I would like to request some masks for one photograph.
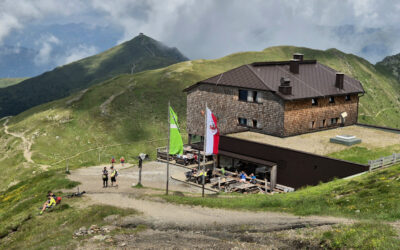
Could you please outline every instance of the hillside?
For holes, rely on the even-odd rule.
[[[145,71],[131,75],[120,75],[65,98],[35,107],[9,119],[3,118],[0,123],[8,126],[7,130],[0,130],[0,168],[2,172],[0,179],[1,219],[7,219],[0,229],[0,233],[4,234],[23,225],[25,220],[29,220],[43,198],[39,197],[47,190],[52,190],[76,186],[74,182],[68,181],[62,173],[66,165],[71,169],[108,163],[112,156],[119,157],[123,155],[128,162],[133,163],[140,152],[148,153],[154,160],[155,148],[166,144],[167,118],[167,104],[169,99],[179,117],[181,126],[185,134],[186,95],[181,91],[186,87],[200,80],[238,66],[255,61],[288,60],[296,51],[305,54],[305,59],[314,59],[353,76],[362,82],[367,93],[361,99],[359,121],[400,128],[399,103],[400,92],[395,79],[390,75],[382,74],[372,65],[361,58],[332,49],[324,51],[284,46],[269,48],[263,51],[238,53],[214,60],[199,60],[183,62],[155,70]],[[265,209],[261,206],[277,204],[275,208],[301,214],[325,214],[351,216],[359,204],[362,210],[357,218],[364,218],[372,214],[371,209],[378,209],[382,204],[385,208],[373,217],[380,220],[394,220],[399,218],[397,211],[398,204],[393,199],[398,192],[398,167],[392,171],[370,176],[362,180],[350,181],[339,181],[294,193],[288,200],[278,197],[268,201],[260,200],[255,196],[248,199],[257,202],[261,211]],[[68,232],[62,236],[69,239],[72,232],[80,227],[78,212],[68,207],[55,213],[58,217],[73,214],[75,219],[68,225]],[[357,199],[375,195],[380,191],[387,192],[384,203],[376,201],[357,204]],[[181,199],[175,202],[192,203],[198,204],[198,200]],[[322,198],[333,190],[337,193],[339,198],[333,197]],[[363,192],[363,187],[373,185],[374,190],[370,192]],[[27,230],[33,228],[38,219],[28,222]],[[383,228],[393,232],[384,226],[371,225],[366,228]],[[29,235],[34,238],[39,235],[40,231],[33,231]],[[236,202],[220,206],[237,206]],[[357,187],[356,193],[345,193]],[[331,206],[333,201],[335,206],[327,210],[323,208]],[[364,157],[369,157],[369,153],[363,151]],[[97,224],[99,219],[89,217]],[[15,236],[24,238],[24,232]],[[348,206],[341,212],[340,206]],[[209,199],[203,203],[208,206]],[[306,200],[304,196],[311,197]]]
[[[34,106],[68,96],[73,93],[110,78],[125,73],[133,73],[145,70],[160,68],[179,62],[187,60],[176,48],[170,48],[151,38],[141,34],[133,39],[97,55],[93,56],[62,66],[38,76],[26,80],[17,85],[11,86],[6,88],[0,89],[0,117],[17,114]]]
[[[0,88],[3,88],[17,84],[29,78],[0,78]]]
[[[385,57],[384,59],[376,64],[376,67],[384,73],[388,73],[393,75],[399,82],[400,84],[400,53],[395,55]]]
[[[22,153],[23,146],[20,139],[1,133],[2,149],[7,153],[0,161],[0,168],[10,174],[6,177],[1,177],[0,189],[7,187],[9,183],[16,182],[28,174],[30,170],[22,165],[28,165],[36,171],[40,171],[40,164],[47,166],[64,167],[68,158],[71,167],[89,166],[108,161],[113,156],[118,157],[123,155],[128,159],[135,159],[141,151],[154,156],[156,147],[165,145],[166,135],[166,106],[169,99],[179,117],[184,136],[186,109],[186,95],[181,91],[186,87],[200,80],[246,63],[255,61],[278,60],[289,59],[294,52],[304,53],[306,58],[314,58],[338,70],[354,76],[362,82],[366,91],[360,103],[359,121],[374,124],[400,128],[399,103],[399,90],[394,79],[377,71],[374,66],[361,58],[332,49],[324,51],[292,47],[272,47],[260,52],[251,52],[239,53],[215,60],[200,60],[178,63],[165,68],[142,72],[132,75],[120,75],[67,98],[52,102],[36,107],[10,119],[9,130],[24,135],[33,145],[31,149],[32,159],[36,164],[26,162]],[[14,171],[12,166],[17,167],[19,171]]]

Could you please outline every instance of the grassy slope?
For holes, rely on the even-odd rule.
[[[4,88],[10,86],[15,85],[29,78],[0,78],[0,88]]]
[[[58,161],[82,152],[82,154],[69,160],[69,166],[73,168],[98,164],[101,155],[100,162],[106,162],[113,156],[118,157],[122,155],[130,162],[142,151],[154,157],[155,147],[165,145],[166,123],[166,105],[169,99],[180,118],[181,126],[185,128],[186,98],[182,89],[198,81],[240,65],[254,61],[281,60],[290,58],[292,53],[297,52],[305,53],[306,58],[314,58],[338,70],[354,76],[363,82],[367,93],[361,100],[360,115],[361,121],[396,127],[400,127],[400,117],[394,115],[398,106],[399,90],[394,87],[394,80],[375,71],[374,67],[366,61],[352,55],[344,54],[336,50],[318,51],[304,48],[284,47],[273,47],[261,52],[238,53],[216,60],[199,60],[172,65],[166,68],[143,72],[133,75],[122,75],[92,87],[77,101],[67,106],[66,102],[79,94],[67,98],[42,105],[29,110],[15,117],[10,120],[10,130],[24,133],[29,138],[34,138],[33,158],[37,163],[54,165],[53,170],[64,168],[65,162]],[[332,214],[361,217],[369,215],[382,219],[393,219],[398,217],[399,203],[392,199],[392,190],[398,191],[398,180],[391,182],[388,187],[382,184],[384,180],[376,180],[372,177],[367,181],[345,182],[341,180],[285,196],[274,196],[267,200],[262,196],[239,197],[223,204],[227,207],[231,207],[238,203],[255,204],[260,210],[269,205],[274,209],[295,212],[301,214]],[[4,174],[0,178],[0,190],[6,190],[0,194],[3,200],[19,187],[29,181],[44,175],[38,165],[25,163],[22,154],[20,140],[5,135],[0,130],[1,150],[7,152],[7,156],[0,159],[0,167]],[[376,191],[361,190],[365,186],[377,185],[376,190],[389,191],[383,209],[377,201],[368,203],[366,198],[379,195]],[[11,203],[2,203],[1,212],[6,211],[20,203],[22,207],[34,210],[39,203],[39,199],[25,204],[23,197],[18,197]],[[47,190],[73,184],[63,183],[63,176],[56,182],[56,187],[50,186],[43,179],[35,185],[41,190],[32,188],[32,194],[44,194]],[[23,221],[28,214],[24,211],[17,213],[6,222],[1,221],[3,229]],[[112,94],[123,93],[116,97],[107,110],[107,114],[102,114],[99,108]],[[361,211],[358,215],[351,205],[364,198],[365,202],[358,207]],[[331,192],[333,187],[336,193],[348,198],[350,202],[342,198],[336,199]],[[23,181],[7,190],[9,183]],[[368,208],[378,208],[378,213],[374,213]],[[99,146],[104,148],[83,153]],[[346,193],[351,188],[359,191]],[[390,109],[381,112],[376,116],[378,112],[386,108]],[[211,201],[210,197],[203,202]],[[387,173],[385,179],[392,173]],[[343,207],[339,209],[340,201]]]
[[[10,115],[14,115],[40,104],[65,97],[79,90],[84,89],[92,85],[103,81],[117,75],[124,73],[130,73],[133,67],[133,72],[137,72],[164,67],[187,59],[176,48],[168,48],[157,41],[144,35],[139,35],[133,39],[99,54],[59,67],[35,77],[26,80],[17,85],[12,86],[0,89],[0,117]]]
[[[79,101],[67,106],[66,101],[74,96],[39,106],[29,110],[11,119],[10,129],[21,132],[26,131],[26,135],[30,138],[34,137],[33,158],[37,163],[48,164],[53,164],[63,159],[82,153],[81,155],[69,160],[70,166],[75,167],[99,164],[99,154],[100,162],[105,162],[113,156],[117,157],[124,156],[129,160],[136,157],[141,151],[154,156],[155,147],[165,145],[166,125],[166,106],[169,99],[180,118],[180,124],[185,130],[186,97],[182,90],[186,87],[200,80],[243,64],[255,61],[276,60],[289,59],[294,52],[300,52],[305,54],[306,58],[314,58],[338,70],[354,76],[363,82],[367,94],[361,98],[360,111],[360,121],[395,127],[400,127],[400,116],[395,114],[399,111],[398,100],[400,91],[394,87],[394,80],[376,72],[373,66],[366,61],[355,56],[342,53],[333,49],[323,51],[292,47],[273,47],[260,52],[251,52],[239,53],[215,60],[199,60],[179,63],[165,68],[138,73],[134,75],[121,75],[90,88]],[[99,106],[103,103],[113,94],[122,92],[122,94],[115,98],[107,110],[109,114],[105,115],[101,113]],[[19,180],[19,174],[16,170],[4,181],[0,183],[0,189],[5,187],[8,183]],[[6,168],[9,158],[0,161],[0,168]],[[61,162],[56,166],[63,167],[66,162]],[[81,153],[99,147],[104,148]],[[119,146],[115,144],[126,144]]]

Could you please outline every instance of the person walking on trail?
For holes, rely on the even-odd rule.
[[[116,178],[118,175],[118,174],[116,170],[112,165],[111,168],[111,184],[112,188],[114,185],[114,181],[116,184]],[[116,186],[117,187],[118,187],[117,183]]]
[[[122,166],[123,168],[125,161],[125,160],[123,156],[120,158],[121,167]]]
[[[52,192],[49,192],[47,196],[47,200],[44,204],[41,211],[40,210],[40,215],[42,215],[45,210],[53,207],[56,205],[56,201]]]
[[[111,163],[113,167],[115,162],[116,162],[114,156],[112,156]]]
[[[108,172],[106,167],[105,166],[102,172],[103,188],[107,188],[108,186]]]

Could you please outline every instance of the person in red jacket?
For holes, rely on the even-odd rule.
[[[124,157],[121,157],[120,160],[121,165],[123,168],[125,161]]]
[[[112,156],[111,162],[112,166],[114,166],[115,160],[114,156]]]

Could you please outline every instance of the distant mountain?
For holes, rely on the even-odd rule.
[[[378,69],[384,72],[390,73],[391,74],[398,79],[399,83],[400,81],[400,53],[395,55],[385,57],[382,61],[378,62],[376,65]]]
[[[0,88],[3,88],[17,84],[27,79],[28,78],[0,78]]]
[[[41,66],[37,66],[34,61],[34,58],[37,56],[38,52],[32,49],[27,48],[23,47],[18,47],[7,45],[3,45],[5,46],[0,46],[0,78],[5,78],[26,77],[36,75],[45,71],[46,67]]]
[[[141,34],[129,41],[117,46],[97,55],[86,58],[57,68],[51,71],[24,81],[16,85],[0,89],[0,117],[17,114],[34,106],[61,98],[65,97],[76,91],[84,89],[92,85],[123,73],[133,73],[151,69],[161,68],[179,62],[189,60],[175,48],[170,48],[155,40],[147,36]]]

